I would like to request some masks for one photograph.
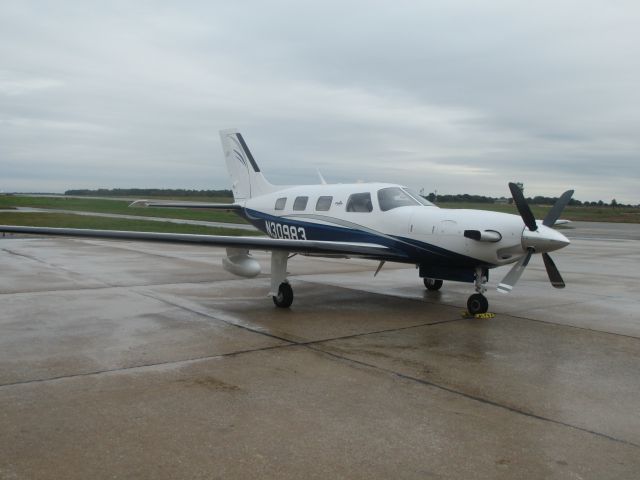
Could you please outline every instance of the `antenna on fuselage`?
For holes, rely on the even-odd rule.
[[[320,171],[319,169],[316,169],[318,175],[320,180],[320,182],[322,185],[326,185],[327,183]]]

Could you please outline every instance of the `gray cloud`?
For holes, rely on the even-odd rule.
[[[8,2],[0,6],[0,190],[64,190],[68,188],[146,186],[197,188],[222,188],[228,186],[216,130],[240,127],[269,178],[278,183],[316,182],[316,166],[330,181],[381,180],[403,183],[430,191],[507,195],[506,181],[524,181],[528,194],[556,195],[571,186],[579,199],[640,203],[639,181],[640,69],[639,7],[632,1],[507,2],[280,2],[186,3],[154,2]]]

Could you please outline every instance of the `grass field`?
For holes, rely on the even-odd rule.
[[[179,233],[218,235],[247,236],[262,235],[262,232],[227,228],[218,228],[158,221],[122,219],[103,217],[93,217],[89,216],[59,213],[11,212],[0,212],[0,225],[12,225],[69,228],[100,229],[110,230]]]
[[[640,223],[640,208],[627,208],[567,206],[563,212],[560,218],[575,221],[609,222],[618,223]],[[515,205],[503,204],[463,203],[452,202],[450,203],[437,203],[441,208],[466,209],[480,209],[507,213],[518,214]],[[538,205],[530,205],[531,209],[536,218],[543,219],[551,207],[547,205],[542,206]]]
[[[196,210],[167,208],[128,207],[131,201],[123,200],[102,199],[92,198],[45,197],[13,195],[0,196],[0,209],[23,207],[83,211],[102,213],[170,218],[206,221],[246,224],[247,222],[234,213],[200,209]],[[220,201],[220,203],[228,203],[229,198],[219,199],[200,199],[196,201]],[[190,201],[183,198],[182,201]]]

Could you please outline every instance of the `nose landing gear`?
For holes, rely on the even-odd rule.
[[[468,298],[467,305],[467,309],[470,314],[474,315],[488,312],[488,300],[483,294],[477,293],[472,295]]]
[[[474,281],[476,293],[469,297],[467,303],[467,309],[469,313],[473,315],[485,313],[488,311],[489,304],[487,299],[484,295],[487,289],[485,284],[488,282],[488,274],[487,270],[480,267],[476,268],[475,279]]]

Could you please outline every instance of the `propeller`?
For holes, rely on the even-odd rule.
[[[501,283],[497,286],[498,291],[505,293],[510,293],[513,287],[517,282],[528,264],[533,253],[535,249],[531,248],[527,250],[527,254],[520,259],[511,269],[503,279]]]
[[[522,240],[523,246],[526,246],[527,252],[509,271],[497,288],[501,293],[509,293],[518,281],[536,249],[541,252],[549,280],[554,288],[564,288],[565,284],[560,273],[555,264],[546,250],[561,248],[553,245],[554,241],[559,241],[553,236],[558,236],[566,241],[563,246],[569,242],[562,235],[550,229],[555,223],[570,200],[575,191],[571,190],[564,192],[547,214],[542,223],[543,227],[539,231],[539,227],[532,212],[525,199],[521,189],[514,183],[509,183],[509,188],[519,213],[529,232],[523,231]],[[537,231],[537,235],[531,234]]]
[[[538,227],[535,218],[526,201],[522,191],[515,183],[511,182],[508,185],[517,208],[525,224],[530,231],[536,231]]]
[[[571,198],[575,190],[569,190],[564,192],[547,214],[543,221],[543,225],[551,227],[553,226],[560,216],[562,212],[571,199]]]
[[[548,253],[544,252],[542,255],[546,270],[550,281],[553,287],[558,288],[564,288],[565,284],[555,264]]]

